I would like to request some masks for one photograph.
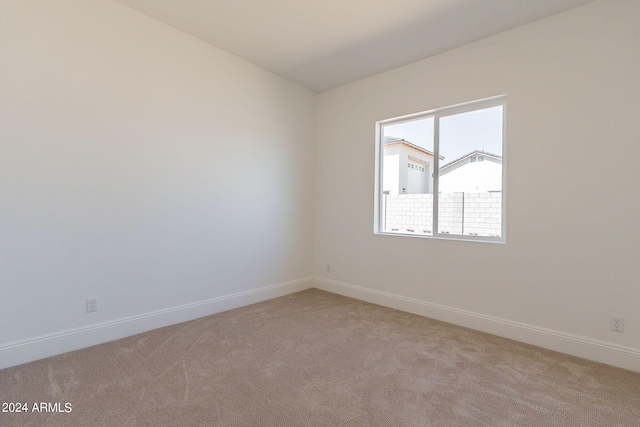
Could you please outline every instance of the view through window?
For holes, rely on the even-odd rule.
[[[505,96],[377,122],[378,150],[376,231],[382,233],[459,238],[488,241],[504,241],[505,237],[504,121],[505,111]]]

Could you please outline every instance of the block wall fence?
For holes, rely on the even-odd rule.
[[[452,193],[439,193],[439,233],[445,233],[463,235],[494,236],[501,236],[502,198],[502,192],[491,192],[471,193],[456,192]],[[387,232],[392,232],[416,234],[433,234],[432,220],[433,194],[402,194],[400,195],[384,195],[382,210],[382,229]]]

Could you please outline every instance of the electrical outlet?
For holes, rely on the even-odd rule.
[[[97,307],[98,299],[96,298],[87,298],[86,301],[86,311],[87,313],[94,312],[98,310],[98,305]]]
[[[331,266],[330,264],[326,264],[326,270],[325,268],[326,273],[331,273]]]
[[[613,331],[619,332],[623,332],[624,330],[624,318],[622,317],[614,316],[610,316],[610,329]]]

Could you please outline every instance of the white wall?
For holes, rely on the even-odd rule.
[[[640,97],[640,1],[603,0],[457,49],[446,53],[318,95],[318,126],[315,258],[318,287],[400,308],[640,371],[640,226],[636,216],[640,212],[638,152]],[[507,94],[507,244],[496,244],[373,235],[375,121],[502,94]],[[625,333],[609,331],[610,314],[625,317]],[[331,273],[326,273],[325,264],[331,264]],[[593,183],[586,192],[584,182]]]
[[[0,368],[22,362],[310,286],[313,273],[313,204],[316,95],[253,65],[114,2],[105,0],[6,0],[0,7],[0,258]],[[99,297],[98,313],[85,314],[85,297]]]
[[[400,185],[400,172],[401,154],[385,154],[383,158],[383,168],[384,172],[383,177],[383,191],[388,192],[392,195],[398,195],[401,188]]]
[[[476,192],[501,191],[502,187],[502,162],[494,159],[487,156],[483,161],[472,162],[470,157],[448,168],[444,171],[440,170],[439,181],[439,192],[447,193],[460,192]]]

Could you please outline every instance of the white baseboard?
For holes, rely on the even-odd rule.
[[[394,294],[366,288],[323,278],[315,277],[315,288],[345,296],[450,323],[552,350],[586,359],[634,371],[640,372],[640,350],[552,330],[494,317]]]
[[[308,289],[313,288],[314,279],[310,277],[228,295],[128,317],[36,337],[0,345],[0,369],[18,365],[130,336],[151,330],[187,321],[252,304]]]

